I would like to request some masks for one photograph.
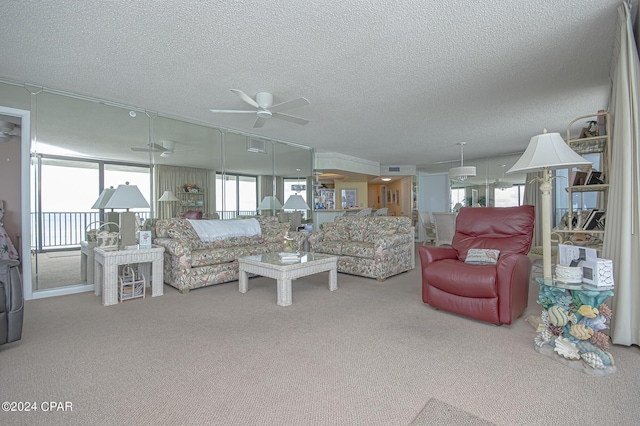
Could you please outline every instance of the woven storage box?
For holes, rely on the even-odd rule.
[[[101,223],[100,221],[96,221],[87,225],[85,229],[85,241],[90,245],[94,245],[94,247],[97,243],[97,237],[99,230],[99,228]],[[97,224],[97,226],[93,228],[92,227],[92,226]]]
[[[119,292],[118,292],[120,301],[141,297],[144,298],[145,296],[146,281],[144,276],[138,271],[136,271],[128,265],[123,268],[123,272],[119,279]]]
[[[106,225],[114,225],[118,230],[119,228],[118,224],[111,222],[107,222],[99,226],[96,239],[97,247],[103,250],[117,250],[119,245],[119,239],[120,235],[119,232],[111,232],[106,229]]]

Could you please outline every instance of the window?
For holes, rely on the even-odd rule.
[[[495,207],[507,207],[518,206],[522,205],[524,197],[524,184],[518,184],[511,187],[512,188],[500,189],[494,189],[494,203]]]
[[[240,215],[255,215],[258,203],[257,196],[257,177],[252,176],[216,173],[216,208],[221,219],[228,219],[236,217]]]

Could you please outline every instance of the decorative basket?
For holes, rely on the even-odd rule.
[[[99,221],[89,223],[85,229],[85,241],[91,245],[95,246],[97,243],[97,237],[99,230],[99,229],[101,222]],[[90,227],[95,224],[99,224],[97,228],[92,228]]]
[[[113,222],[106,222],[99,226],[96,239],[97,247],[103,250],[117,250],[119,246],[119,242],[120,236],[119,232],[112,232],[109,231],[105,228],[104,230],[100,229],[108,225],[114,225],[119,230],[119,225]]]
[[[120,301],[141,297],[145,298],[146,279],[139,271],[135,271],[130,265],[126,265],[123,269],[122,275],[119,278],[119,295]]]

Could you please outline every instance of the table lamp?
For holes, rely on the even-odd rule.
[[[134,212],[129,212],[129,208],[150,208],[148,203],[136,185],[130,185],[127,181],[125,185],[119,185],[106,204],[104,208],[121,209],[126,209],[126,211],[120,213],[120,225],[121,247],[137,244],[135,233],[136,231],[136,218]]]
[[[173,191],[169,190],[165,190],[163,194],[158,200],[160,202],[165,202],[172,203],[169,205],[171,209],[171,218],[175,217],[175,205],[174,203],[179,201],[179,199],[174,195]]]
[[[112,185],[111,187],[103,189],[98,198],[91,208],[94,209],[105,209],[107,203],[110,199],[115,191]],[[105,222],[110,222],[117,223],[119,220],[119,215],[111,210],[111,212],[104,212],[104,218]],[[106,229],[111,232],[116,232],[115,225],[108,225]]]
[[[278,197],[270,196],[265,196],[260,203],[257,209],[261,211],[266,210],[271,210],[273,215],[274,210],[277,210],[282,209],[282,205],[278,199],[276,198]]]
[[[550,170],[589,165],[593,164],[571,149],[558,133],[547,133],[546,128],[543,134],[532,137],[527,148],[523,154],[507,173],[524,172],[543,172],[542,178],[535,178],[540,181],[541,201],[543,248],[543,277],[545,284],[552,284],[551,257],[551,209],[550,196],[552,187]]]

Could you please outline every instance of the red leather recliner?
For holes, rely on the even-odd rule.
[[[530,261],[527,255],[532,242],[534,222],[534,207],[530,205],[515,207],[462,208],[457,216],[455,233],[451,247],[419,246],[422,271],[422,301],[437,309],[443,310],[478,320],[496,324],[510,324],[523,313],[527,306],[530,274]],[[496,264],[469,264],[464,262],[470,248],[501,250]]]

